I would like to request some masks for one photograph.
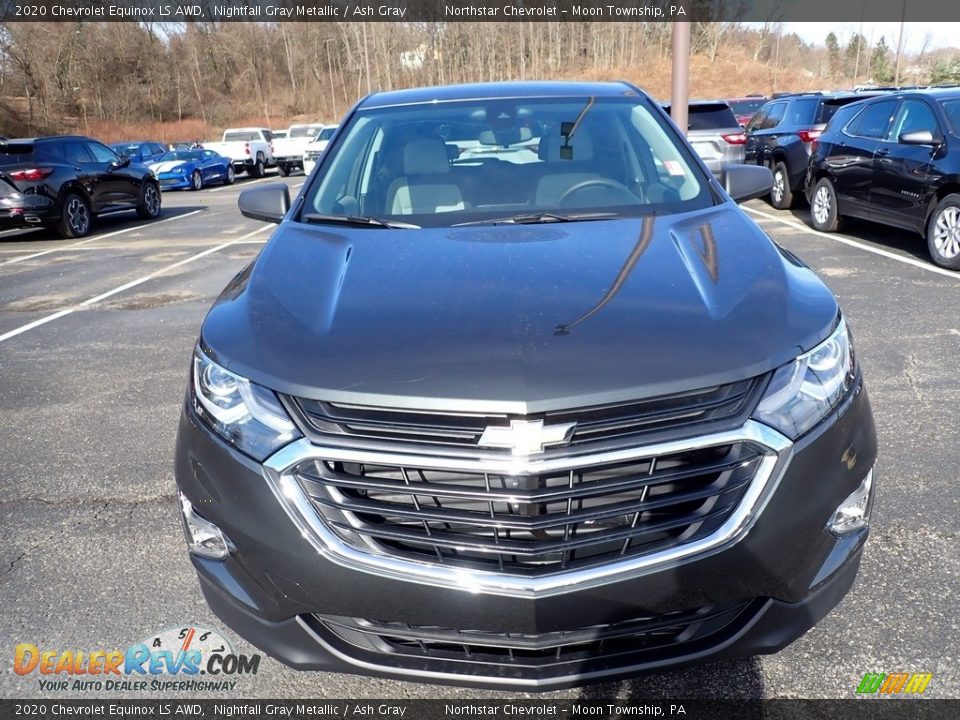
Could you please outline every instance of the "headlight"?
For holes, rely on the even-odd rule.
[[[248,381],[218,365],[197,348],[195,352],[193,367],[193,408],[212,430],[243,452],[259,460],[263,460],[283,445],[300,436],[298,431],[273,392]]]
[[[755,413],[756,418],[795,439],[810,429],[837,407],[853,386],[856,375],[856,363],[852,341],[843,319],[829,338],[812,350],[800,356],[790,364],[780,367],[775,373]]]

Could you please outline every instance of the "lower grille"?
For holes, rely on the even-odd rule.
[[[628,461],[591,464],[588,457],[575,469],[533,474],[511,474],[429,467],[430,458],[415,458],[421,464],[388,463],[389,455],[382,455],[383,464],[310,459],[296,465],[291,473],[319,517],[345,544],[364,552],[463,568],[490,570],[520,575],[537,575],[631,558],[698,541],[712,534],[731,516],[752,481],[765,454],[763,448],[746,440],[664,454],[635,457]]]
[[[625,665],[629,656],[668,650],[679,651],[718,636],[736,626],[736,620],[744,615],[752,601],[736,601],[655,615],[642,615],[622,622],[540,634],[501,633],[478,630],[462,630],[433,626],[419,626],[396,622],[381,622],[337,616],[313,615],[312,620],[349,645],[364,651],[391,655],[392,664],[399,656],[413,659],[546,669],[570,663],[583,663],[601,659],[605,665]]]

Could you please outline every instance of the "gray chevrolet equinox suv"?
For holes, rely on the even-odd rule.
[[[185,534],[203,593],[221,621],[255,645],[291,667],[520,690],[552,689],[714,658],[776,652],[799,637],[836,605],[853,584],[868,530],[877,447],[872,417],[848,326],[833,295],[804,263],[774,244],[734,202],[770,192],[768,168],[732,165],[716,180],[658,105],[631,84],[511,83],[429,88],[372,94],[354,106],[293,203],[283,182],[248,189],[238,201],[245,216],[280,223],[256,259],[230,282],[206,317],[192,355],[176,453],[176,475]]]

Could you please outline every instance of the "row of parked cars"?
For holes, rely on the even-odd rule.
[[[803,198],[809,203],[811,226],[823,232],[837,231],[844,217],[855,217],[913,231],[926,238],[931,259],[941,267],[960,270],[960,87],[901,89],[862,89],[858,92],[808,93],[726,101],[696,101],[690,102],[688,139],[715,175],[722,175],[725,165],[743,163],[768,166],[774,176],[768,202],[777,209],[793,209]],[[749,119],[737,114],[751,111],[751,104],[758,104]]]
[[[311,124],[291,126],[285,138],[275,140],[271,131],[261,128],[238,128],[225,130],[221,141],[165,144],[157,141],[122,142],[108,145],[84,136],[39,137],[10,140],[0,137],[0,228],[49,227],[65,238],[80,238],[90,233],[96,215],[133,208],[142,219],[158,218],[161,210],[161,191],[176,189],[199,190],[211,184],[232,184],[240,172],[261,178],[268,167],[277,167],[281,177],[300,168],[309,174],[337,126]]]

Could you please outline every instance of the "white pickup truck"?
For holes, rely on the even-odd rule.
[[[303,157],[306,147],[314,141],[316,137],[325,126],[321,124],[298,124],[290,126],[286,133],[286,137],[281,139],[275,139],[273,145],[274,158],[277,165],[280,176],[286,176],[296,169],[303,169]]]
[[[263,177],[267,168],[275,165],[272,142],[272,134],[270,130],[265,128],[232,128],[224,131],[221,142],[203,143],[203,147],[230,159],[236,172],[247,172],[252,177]]]
[[[310,175],[313,169],[319,160],[337,129],[339,125],[328,125],[323,127],[314,140],[309,144],[304,149],[302,166],[306,175]]]

